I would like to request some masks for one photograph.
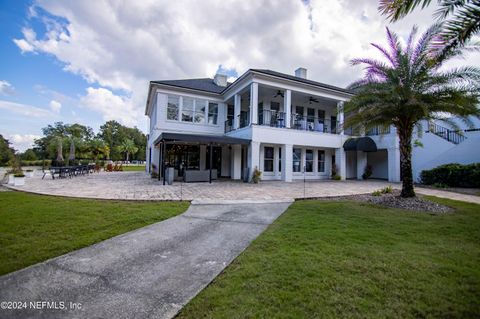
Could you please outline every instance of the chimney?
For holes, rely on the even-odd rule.
[[[307,69],[300,67],[299,68],[295,70],[295,76],[300,78],[307,79]]]
[[[217,73],[214,78],[214,80],[213,80],[215,84],[222,87],[226,87],[227,85],[227,75],[222,74],[218,73]]]

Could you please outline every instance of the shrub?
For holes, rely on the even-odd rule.
[[[420,177],[421,183],[427,185],[445,185],[451,187],[480,188],[480,163],[470,164],[464,165],[456,163],[442,165],[430,170],[425,170],[421,172]]]
[[[341,180],[341,176],[337,175],[333,175],[332,178],[332,179],[337,181],[340,180]]]
[[[366,180],[367,179],[372,175],[373,171],[372,166],[370,165],[366,165],[364,171],[364,173],[362,175],[362,179]]]
[[[16,173],[15,172],[14,177],[24,177],[26,176],[22,173]]]
[[[254,183],[258,183],[261,179],[262,173],[257,167],[255,167],[252,178],[252,182]]]
[[[378,190],[377,190],[372,193],[373,196],[381,196],[383,194],[389,194],[393,192],[393,188],[390,186],[388,186],[382,189]]]

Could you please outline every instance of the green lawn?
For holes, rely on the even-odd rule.
[[[161,221],[181,213],[187,209],[189,203],[183,202],[135,202],[77,199],[35,195],[19,192],[0,192],[0,275],[4,274],[53,257],[81,248],[146,225]]]
[[[345,201],[298,201],[256,240],[209,286],[196,297],[181,311],[179,318],[326,318],[372,317],[379,318],[446,317],[467,318],[480,317],[480,206],[446,200],[434,199],[459,209],[456,213],[442,216],[435,216]]]
[[[137,166],[123,166],[123,171],[145,171],[145,165],[139,165]]]

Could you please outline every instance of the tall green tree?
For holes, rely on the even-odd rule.
[[[439,34],[440,36],[434,44],[437,48],[440,44],[440,49],[446,52],[452,48],[464,46],[472,37],[480,32],[480,0],[437,0],[439,8],[437,9],[435,14],[437,21],[443,23],[441,32]],[[398,20],[404,17],[414,10],[419,7],[423,9],[431,4],[432,0],[380,0],[379,11],[388,17],[393,22]],[[440,43],[437,41],[441,39]]]
[[[15,152],[15,151],[12,146],[11,148],[11,143],[0,134],[0,165],[2,166],[6,165],[13,159]]]
[[[132,154],[132,155],[136,153],[138,150],[138,146],[137,148],[133,140],[129,139],[126,139],[117,147],[120,152],[125,154],[126,158],[125,157],[126,161],[129,161],[129,155]]]
[[[362,79],[352,84],[350,88],[356,91],[356,95],[345,105],[345,112],[349,114],[346,122],[346,126],[364,126],[368,129],[377,126],[394,126],[398,135],[401,155],[402,183],[401,197],[411,197],[415,196],[413,184],[411,160],[412,148],[412,137],[415,127],[421,132],[421,121],[443,118],[442,114],[450,114],[458,116],[471,126],[473,125],[468,117],[472,115],[480,117],[480,112],[478,108],[480,87],[480,69],[473,67],[464,67],[451,70],[440,70],[443,64],[452,57],[461,53],[457,50],[452,50],[448,56],[436,56],[428,49],[441,31],[441,25],[434,25],[425,32],[415,45],[416,27],[412,31],[404,48],[396,34],[387,29],[388,49],[376,44],[372,44],[385,57],[384,62],[368,58],[352,59],[352,65],[365,65],[365,74]],[[454,121],[448,124],[456,127]]]

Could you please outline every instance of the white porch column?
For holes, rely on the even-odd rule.
[[[240,180],[241,178],[241,145],[235,144],[236,145],[232,145],[231,162],[232,163],[231,168],[231,178],[235,180]]]
[[[291,126],[291,90],[285,90],[284,95],[284,102],[285,122],[285,126],[286,128],[290,128]]]
[[[341,101],[337,103],[337,127],[337,133],[341,134],[339,135],[344,135],[344,103],[345,102]]]
[[[346,155],[345,151],[342,146],[341,148],[339,148],[335,149],[335,159],[336,163],[335,164],[337,168],[337,175],[341,176],[341,180],[346,180]]]
[[[396,148],[391,148],[387,150],[388,156],[388,181],[393,182],[400,182],[400,151],[398,147],[394,147]]]
[[[362,151],[357,151],[357,179],[359,180],[363,179],[362,176],[367,165],[367,153]]]
[[[250,123],[253,124],[257,124],[258,118],[258,83],[254,82],[251,84],[250,95]]]
[[[293,166],[293,145],[288,144],[284,144],[281,149],[282,155],[281,154],[282,159],[281,163],[282,167],[281,170],[282,176],[282,180],[286,182],[291,182],[293,173],[292,174]]]
[[[248,149],[248,160],[249,178],[249,182],[253,176],[253,172],[256,168],[260,170],[260,142],[251,141],[249,146]]]
[[[206,168],[206,145],[200,145],[200,152],[199,156],[200,156],[199,160],[200,170],[205,170]]]
[[[241,110],[241,95],[239,94],[235,94],[234,97],[234,124],[233,122],[234,129],[238,129],[240,125],[239,120],[240,120],[239,118]]]

